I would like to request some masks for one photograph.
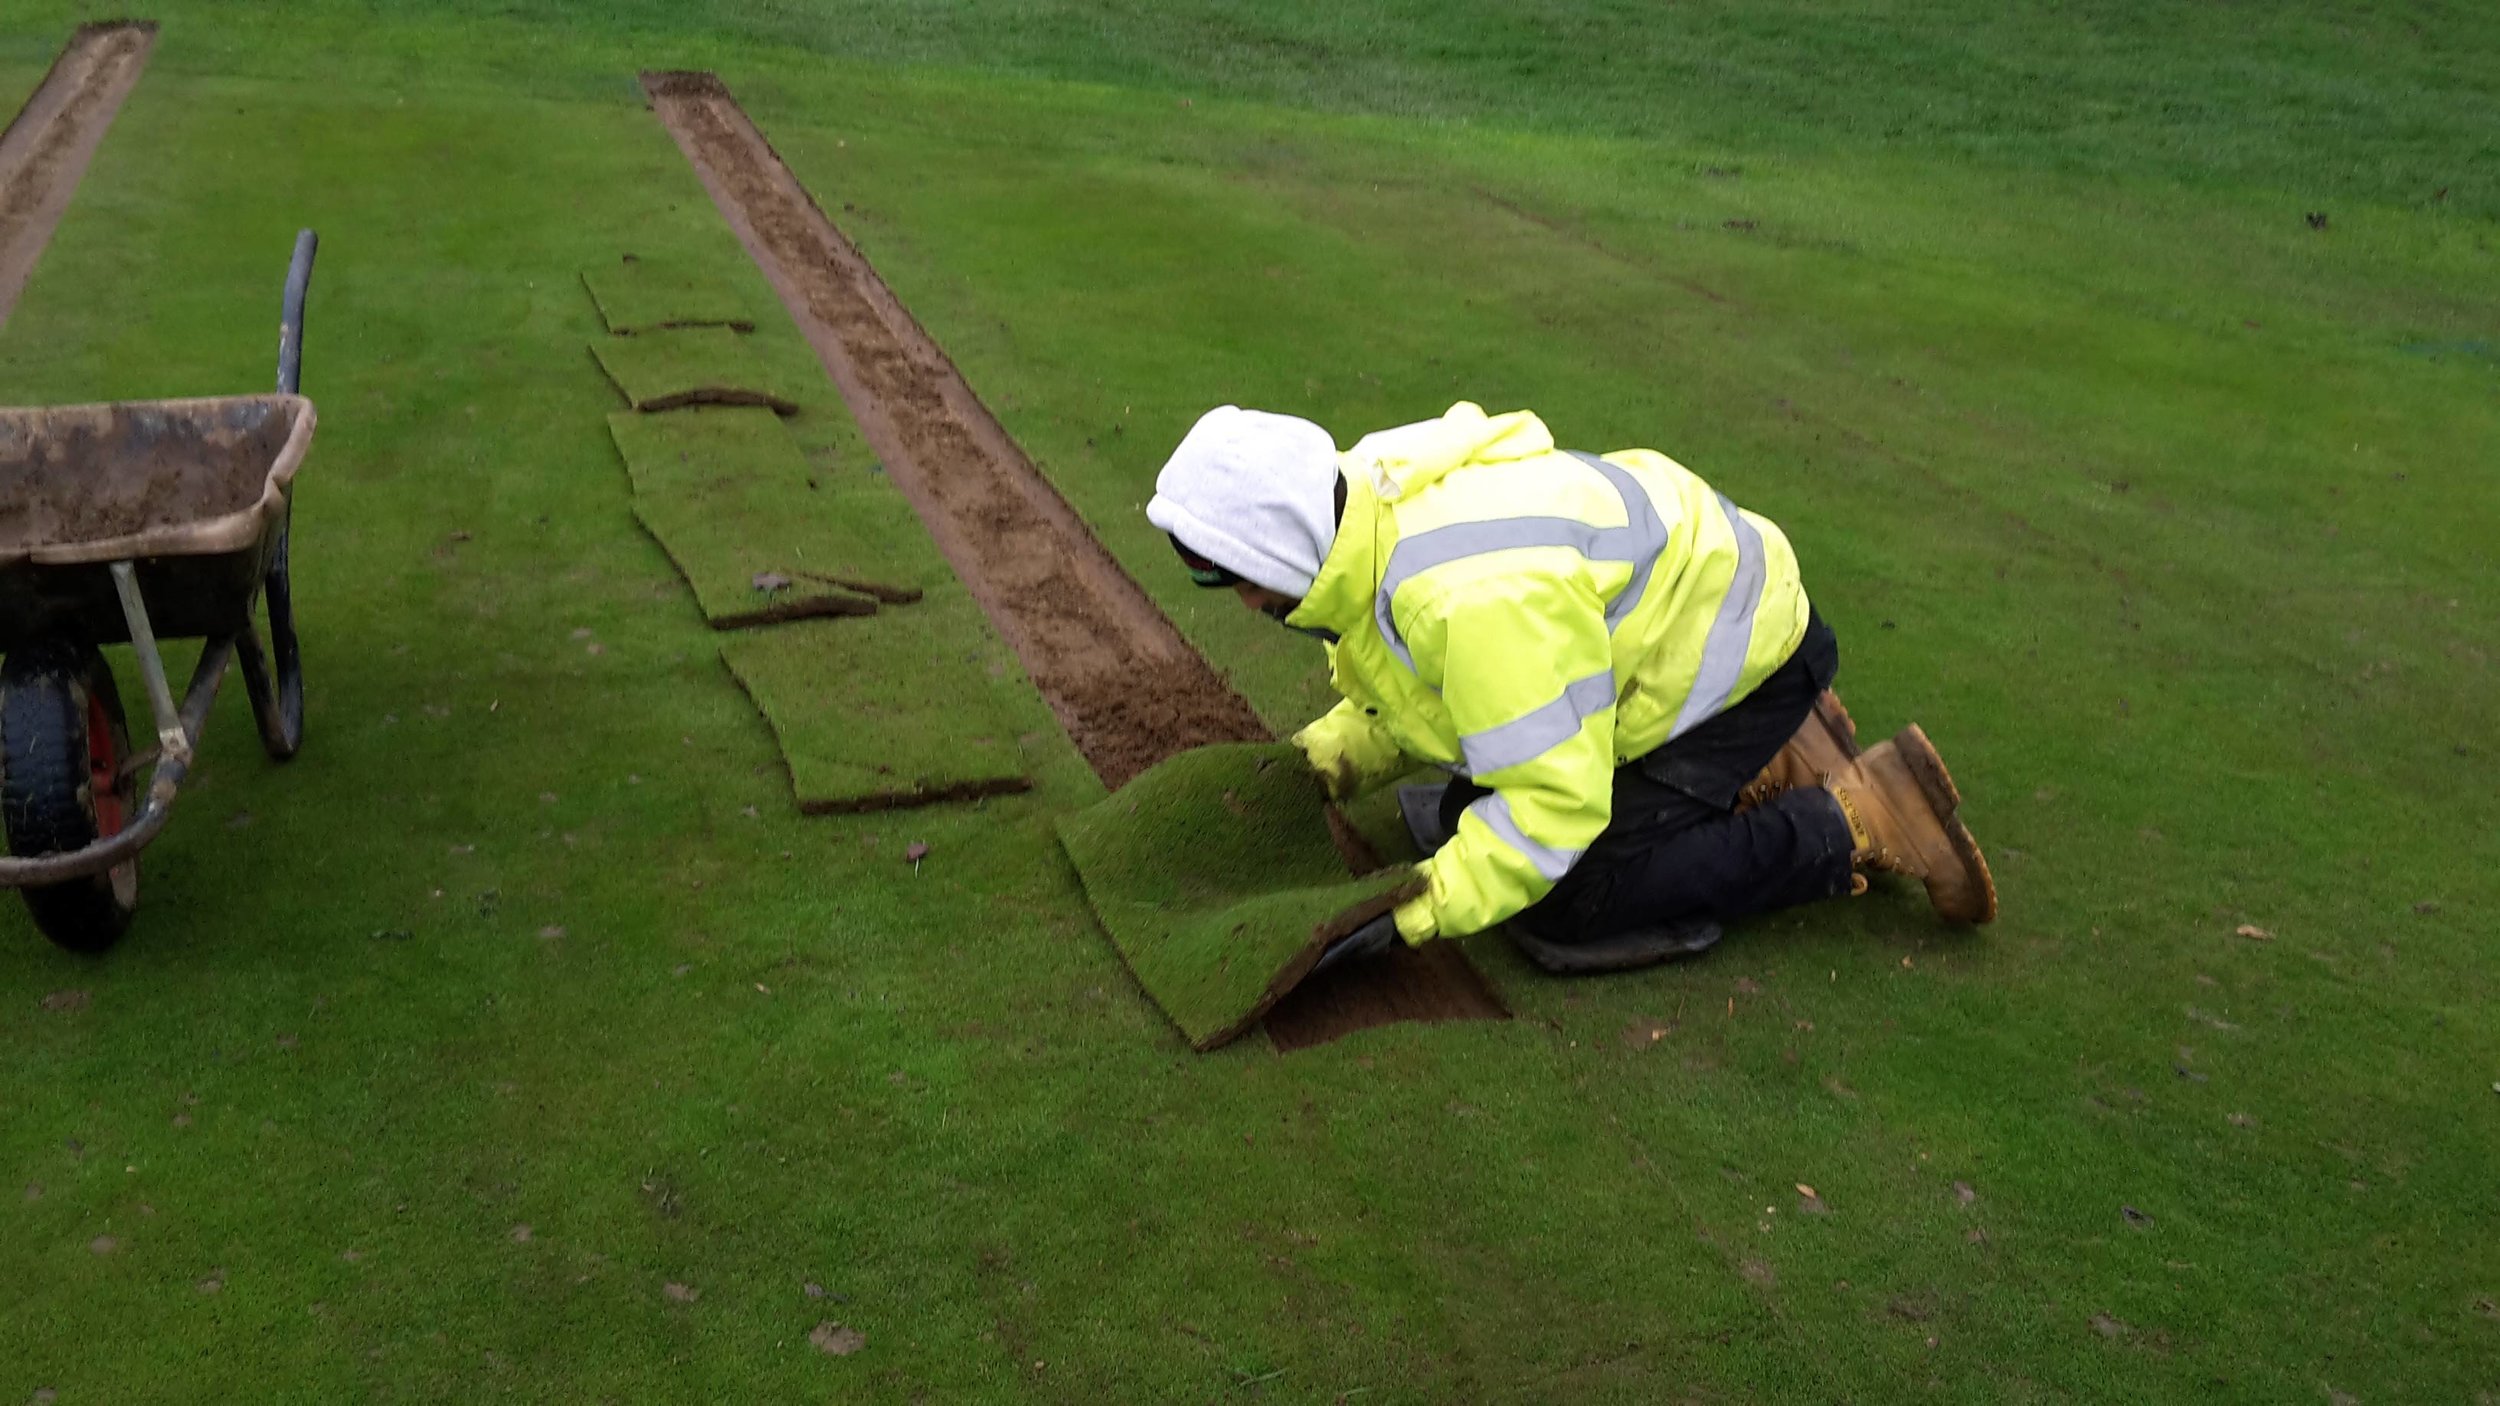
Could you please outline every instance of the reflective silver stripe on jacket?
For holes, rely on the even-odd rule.
[[[1611,667],[1570,683],[1556,698],[1508,722],[1460,738],[1466,773],[1480,776],[1527,762],[1579,735],[1586,718],[1613,706],[1615,699],[1614,677]]]
[[[1377,628],[1397,658],[1412,671],[1415,662],[1393,619],[1392,603],[1399,588],[1413,577],[1454,561],[1489,552],[1538,547],[1570,547],[1592,562],[1629,563],[1633,576],[1605,609],[1606,624],[1611,632],[1639,603],[1668,540],[1667,531],[1646,491],[1630,472],[1595,455],[1573,452],[1573,456],[1605,476],[1621,498],[1628,523],[1622,527],[1599,527],[1564,517],[1533,517],[1459,523],[1423,532],[1400,541],[1392,552],[1375,598]]]
[[[1708,633],[1694,679],[1669,733],[1671,739],[1681,735],[1724,709],[1736,688],[1748,654],[1766,570],[1761,535],[1742,515],[1736,505],[1722,494],[1717,497],[1738,543],[1738,562],[1726,594]]]
[[[1550,882],[1562,879],[1581,857],[1583,851],[1558,849],[1544,845],[1528,837],[1519,827],[1504,796],[1496,791],[1471,803],[1467,811],[1477,816],[1503,841],[1529,858],[1539,874]]]

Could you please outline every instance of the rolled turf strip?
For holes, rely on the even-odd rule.
[[[1319,783],[1291,743],[1217,744],[1188,751],[1155,766],[1100,803],[1057,820],[1059,835],[1101,925],[1146,991],[1198,1051],[1216,1049],[1242,1034],[1308,973],[1329,945],[1417,890],[1414,870],[1395,867],[1349,881]]]

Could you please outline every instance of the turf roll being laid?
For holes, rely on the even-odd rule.
[[[609,336],[593,342],[590,349],[607,376],[637,411],[656,412],[694,405],[761,405],[785,416],[797,413],[797,404],[767,388],[762,368],[736,331],[724,326],[661,329],[632,336]]]
[[[1098,919],[1143,987],[1197,1050],[1211,1050],[1239,1036],[1307,974],[1329,945],[1413,892],[1414,872],[1396,868],[1349,881],[1318,781],[1290,743],[1213,745],[1192,750],[1159,764],[1096,805],[1060,818],[1058,832]]]
[[[984,669],[941,642],[949,633],[931,629],[915,611],[844,622],[818,622],[733,637],[722,644],[721,658],[774,729],[802,813],[823,814],[898,808],[1028,790],[1031,783],[1016,725],[993,690],[999,686]],[[931,611],[978,611],[958,589],[950,589]]]
[[[647,259],[628,254],[612,265],[584,270],[581,277],[610,333],[637,334],[675,328],[715,326],[751,333],[754,323],[742,300],[726,280],[707,272],[668,261]]]
[[[630,411],[610,415],[610,431],[631,478],[635,515],[679,567],[711,624],[724,630],[813,616],[872,614],[879,604],[913,603],[944,570],[910,506],[882,478],[855,467],[814,468],[770,410],[713,406],[653,415]]]

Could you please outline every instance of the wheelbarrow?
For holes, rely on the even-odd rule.
[[[38,929],[63,948],[101,952],[125,932],[137,907],[139,854],[165,827],[225,675],[239,663],[266,752],[284,761],[301,746],[304,696],[288,569],[292,485],[316,427],[315,407],[299,393],[303,321],[317,237],[299,233],[284,288],[276,394],[0,410],[0,828],[6,832],[0,884],[19,889]],[[154,743],[134,750],[104,645],[131,644],[155,725]],[[179,705],[170,690],[159,641],[197,637],[205,644]],[[256,616],[266,609],[266,647]]]

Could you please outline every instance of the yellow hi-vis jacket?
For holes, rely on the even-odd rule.
[[[1547,894],[1609,823],[1614,768],[1668,742],[1745,697],[1795,651],[1810,611],[1791,546],[1775,524],[1742,510],[1665,455],[1636,448],[1602,456],[1560,452],[1543,422],[1527,411],[1493,416],[1462,402],[1443,417],[1370,435],[1340,457],[1348,495],[1335,542],[1289,625],[1333,632],[1332,682],[1345,701],[1294,738],[1340,797],[1370,789],[1425,761],[1471,777],[1492,791],[1468,808],[1451,842],[1421,867],[1429,889],[1396,910],[1397,926],[1409,943],[1479,931],[1514,915]]]

